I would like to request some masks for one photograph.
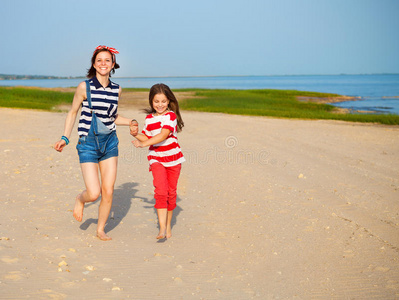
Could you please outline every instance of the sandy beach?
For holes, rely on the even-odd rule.
[[[156,242],[157,219],[154,207],[152,176],[148,171],[147,150],[134,148],[127,128],[119,127],[120,153],[113,206],[106,230],[113,240],[105,243],[95,237],[99,201],[86,206],[82,223],[75,221],[72,215],[75,197],[84,187],[75,147],[77,139],[76,125],[69,146],[60,154],[51,147],[62,133],[66,114],[37,111],[0,108],[0,299],[399,299],[399,127],[331,121],[292,120],[191,112],[181,112],[186,126],[178,138],[186,158],[178,186],[178,201],[173,220],[173,237],[163,242]],[[145,115],[136,108],[121,106],[120,115],[135,118],[143,125]]]

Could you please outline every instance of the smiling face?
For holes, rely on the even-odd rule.
[[[97,54],[93,66],[95,69],[97,74],[103,76],[108,76],[114,66],[115,62],[114,64],[112,60],[112,55],[110,52],[106,51],[102,51]]]
[[[152,105],[153,109],[157,112],[158,115],[162,115],[167,112],[168,108],[169,102],[168,98],[163,94],[161,93],[155,95],[152,101]]]

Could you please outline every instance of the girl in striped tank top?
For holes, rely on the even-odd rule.
[[[123,125],[130,126],[130,132],[138,134],[138,125],[136,121],[121,116],[117,113],[118,101],[121,94],[121,87],[109,80],[111,76],[119,66],[116,62],[115,54],[119,53],[116,49],[104,46],[98,46],[93,53],[91,61],[91,67],[88,71],[87,76],[89,80],[79,83],[74,96],[72,106],[66,118],[63,137],[54,146],[55,150],[61,152],[68,143],[79,109],[82,108],[78,128],[79,140],[76,147],[78,152],[83,178],[87,189],[76,196],[73,215],[77,221],[81,222],[83,217],[84,203],[93,202],[101,195],[97,227],[97,237],[103,240],[111,240],[104,230],[112,205],[114,186],[116,178],[118,155],[118,146],[119,142],[116,133],[116,125]],[[100,170],[101,184],[99,175]]]
[[[149,147],[148,158],[153,177],[154,189],[154,197],[156,201],[155,207],[157,211],[159,226],[159,232],[156,239],[170,238],[172,236],[171,227],[171,222],[173,214],[173,210],[176,208],[177,184],[181,169],[181,163],[185,161],[177,140],[177,132],[181,132],[184,123],[180,115],[179,106],[176,97],[167,85],[163,84],[156,84],[150,89],[149,98],[150,109],[145,110],[148,114],[145,120],[144,128],[141,134],[130,133],[137,139],[132,142],[137,148]]]

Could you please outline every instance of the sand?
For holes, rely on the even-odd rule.
[[[75,126],[71,144],[61,154],[52,149],[52,145],[61,135],[66,114],[0,108],[0,299],[309,299],[399,299],[399,127],[329,121],[292,120],[189,112],[182,113],[186,126],[178,138],[186,157],[178,187],[178,205],[173,222],[173,237],[159,244],[155,238],[158,232],[154,205],[152,181],[146,158],[147,150],[133,148],[127,128],[119,127],[120,153],[113,208],[106,229],[113,240],[105,243],[95,237],[99,201],[85,207],[83,222],[79,223],[72,218],[74,198],[84,187],[75,146],[77,139]],[[145,116],[136,109],[126,108],[119,113],[143,121]]]

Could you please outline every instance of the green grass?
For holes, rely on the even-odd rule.
[[[54,110],[57,105],[63,104],[72,103],[74,93],[70,92],[61,92],[48,90],[44,90],[32,88],[23,88],[17,87],[13,88],[5,87],[0,87],[0,107],[16,108],[33,109],[50,110]]]
[[[331,97],[339,95],[332,94],[286,90],[219,90],[197,89],[176,89],[175,92],[193,92],[195,97],[178,101],[182,110],[226,113],[230,114],[264,116],[283,118],[312,119],[323,119],[340,120],[354,122],[367,122],[391,125],[399,125],[399,115],[371,114],[338,114],[333,112],[337,109],[331,105],[297,101],[296,96],[319,97]],[[58,105],[71,104],[73,97],[73,92],[61,92],[57,91],[32,88],[10,87],[0,87],[0,107],[36,109],[56,111]],[[126,88],[125,91],[150,91],[147,89],[138,89]]]
[[[337,109],[331,105],[297,101],[296,96],[319,97],[331,97],[340,95],[311,92],[307,92],[288,90],[194,90],[196,98],[188,99],[179,102],[181,109],[188,110],[245,115],[266,116],[282,118],[315,119],[323,119],[340,120],[356,122],[368,122],[395,125],[399,125],[399,115],[357,114],[343,114],[333,113]],[[179,90],[183,92],[188,90]]]

